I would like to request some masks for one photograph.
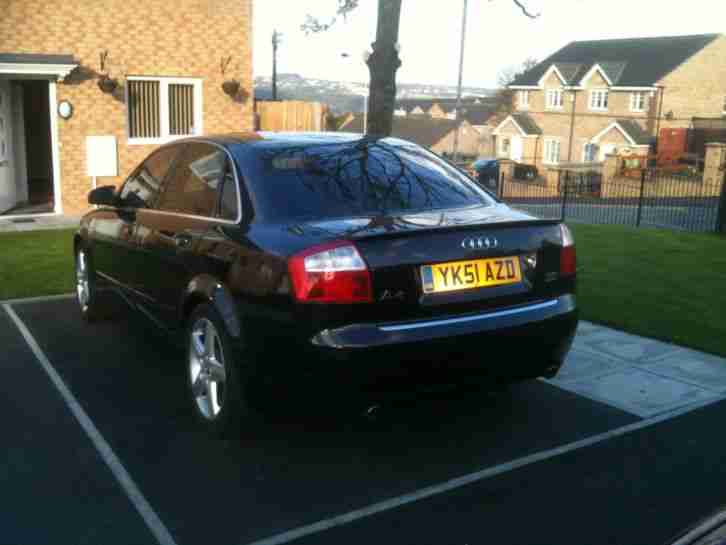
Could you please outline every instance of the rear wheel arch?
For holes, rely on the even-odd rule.
[[[190,281],[185,291],[182,303],[180,307],[181,314],[180,318],[183,324],[187,321],[189,317],[200,304],[209,303],[215,308],[224,322],[230,336],[236,339],[240,338],[242,333],[238,306],[229,290],[217,279],[209,275],[200,275]]]
[[[84,241],[82,237],[79,233],[76,233],[73,238],[74,253],[77,253],[79,249],[84,243]]]

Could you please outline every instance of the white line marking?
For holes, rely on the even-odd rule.
[[[315,534],[418,501],[440,494],[539,462],[581,449],[636,431],[649,427],[725,399],[725,395],[628,425],[557,447],[520,458],[437,484],[403,495],[372,504],[368,506],[297,528],[263,539],[246,544],[248,545],[280,545],[308,535]]]
[[[72,413],[95,447],[152,533],[156,538],[160,545],[177,545],[166,527],[155,512],[116,455],[56,371],[26,326],[8,303],[1,305],[18,328],[31,350]]]
[[[76,296],[75,294],[71,293],[66,294],[52,295],[46,296],[42,296],[25,298],[9,299],[0,301],[0,305],[16,305],[30,303],[42,302],[49,301],[62,300],[72,298]]]

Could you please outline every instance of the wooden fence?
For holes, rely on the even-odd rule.
[[[256,113],[257,129],[265,131],[325,131],[328,110],[326,105],[318,102],[290,101],[261,101],[256,103]]]

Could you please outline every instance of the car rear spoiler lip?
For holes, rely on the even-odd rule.
[[[562,220],[538,219],[530,220],[495,221],[489,223],[485,222],[474,224],[446,225],[440,226],[424,226],[416,228],[411,228],[403,230],[383,232],[368,232],[362,231],[348,234],[344,238],[352,241],[359,240],[365,240],[377,238],[390,238],[403,237],[423,233],[434,233],[452,231],[480,231],[492,228],[498,228],[552,226],[556,226],[562,223]]]

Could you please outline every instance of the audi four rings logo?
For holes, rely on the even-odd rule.
[[[490,236],[486,237],[468,237],[463,240],[461,244],[462,248],[467,249],[492,249],[498,247],[498,241],[495,237]]]

